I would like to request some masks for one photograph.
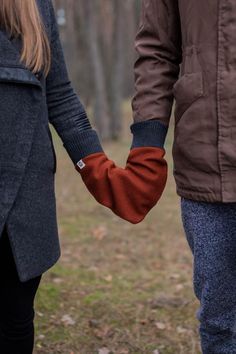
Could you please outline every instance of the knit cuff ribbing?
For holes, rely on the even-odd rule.
[[[90,154],[92,154],[98,152],[104,152],[103,148],[102,147],[97,133],[96,130],[92,129],[86,129],[88,130],[81,131],[77,133],[70,136],[67,141],[64,141],[63,144],[74,164],[75,164],[81,159]]]
[[[137,147],[144,147],[151,146],[163,148],[168,130],[168,126],[164,125],[161,121],[155,120],[150,119],[150,120],[141,121],[132,123],[130,126],[130,130],[133,135],[132,143],[130,149]]]

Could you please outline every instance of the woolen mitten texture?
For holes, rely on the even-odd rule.
[[[131,150],[128,157],[125,168],[117,167],[115,163],[107,157],[104,152],[100,152],[88,155],[81,162],[80,167],[76,164],[76,168],[79,172],[87,188],[99,203],[111,209],[118,216],[134,224],[138,223],[143,220],[146,215],[150,210],[159,200],[166,184],[167,176],[167,164],[164,158],[165,150],[157,147],[138,147]]]
[[[156,204],[160,198],[165,187],[167,179],[167,163],[164,157],[165,153],[164,144],[168,127],[155,118],[151,120],[141,121],[132,123],[130,127],[133,137],[125,168],[118,167],[114,162],[108,158],[101,145],[97,132],[93,129],[78,133],[76,138],[70,151],[74,151],[72,159],[74,161],[76,170],[80,173],[83,180],[87,188],[97,201],[101,204],[109,208],[118,216],[134,224],[138,223],[143,220],[146,215]]]

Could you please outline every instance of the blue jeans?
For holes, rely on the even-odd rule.
[[[201,346],[203,354],[236,354],[236,202],[232,203],[220,203],[200,202],[180,197],[182,223],[188,243],[193,255],[193,281],[194,293],[200,302],[200,306],[197,311],[196,316],[199,321],[199,333],[201,340]]]

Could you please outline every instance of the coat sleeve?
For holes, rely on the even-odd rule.
[[[173,95],[172,91],[173,85],[178,78],[180,66],[182,60],[181,39],[181,29],[178,5],[178,1],[174,0],[142,0],[140,25],[135,40],[135,47],[137,54],[137,58],[134,65],[135,87],[135,92],[132,101],[133,115],[134,123],[141,122],[151,119],[155,119],[162,123],[168,128],[173,102]]]
[[[73,163],[76,164],[80,159],[89,154],[103,151],[98,135],[95,129],[93,129],[88,118],[84,107],[79,97],[75,92],[72,86],[69,78],[64,56],[54,9],[51,0],[47,0],[49,14],[50,32],[51,64],[50,70],[46,80],[46,95],[48,110],[49,121],[54,127],[61,139],[64,147],[69,155]]]

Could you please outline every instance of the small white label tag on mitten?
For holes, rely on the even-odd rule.
[[[85,164],[82,159],[77,162],[77,166],[81,169],[85,167]]]

